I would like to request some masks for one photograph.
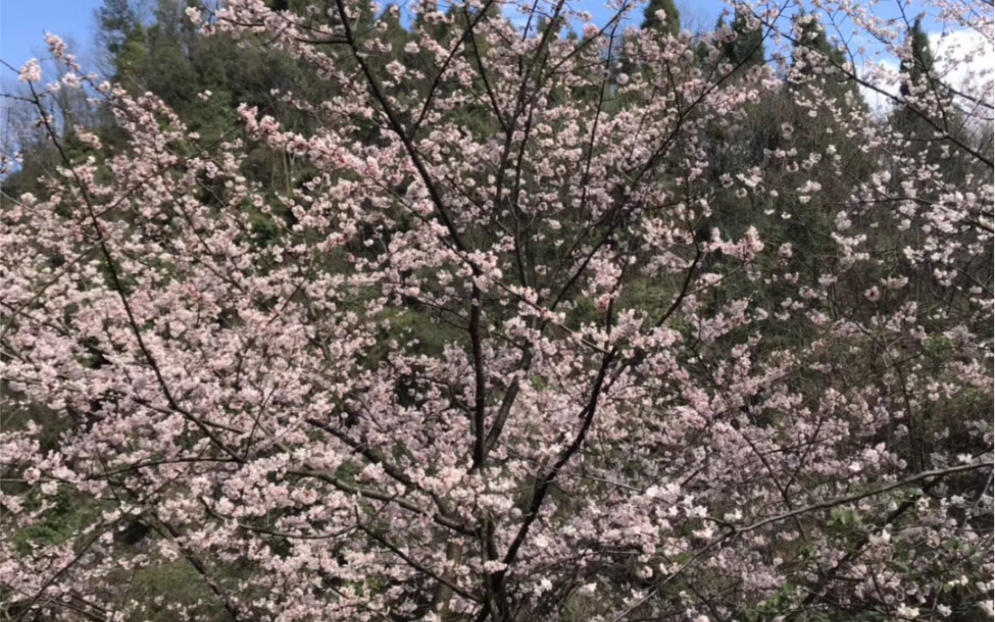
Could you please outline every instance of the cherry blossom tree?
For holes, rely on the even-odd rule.
[[[858,39],[904,61],[914,57],[905,1],[886,11],[846,2],[736,5],[735,18],[770,58],[730,64],[728,27],[704,38],[630,26],[643,7],[619,0],[602,23],[565,1],[417,4],[401,51],[398,15],[339,0],[298,11],[273,9],[261,0],[232,0],[186,11],[205,34],[284,49],[334,88],[331,100],[278,93],[318,129],[302,136],[263,110],[242,106],[237,131],[206,142],[152,94],[137,96],[85,73],[56,36],[47,41],[67,70],[50,84],[35,61],[19,71],[40,126],[63,158],[38,195],[3,198],[0,303],[4,382],[2,583],[4,616],[17,620],[604,620],[978,620],[992,617],[992,81],[965,63],[993,46],[993,19],[984,2],[932,1],[927,19],[976,33],[982,47],[904,74],[858,64]],[[46,103],[61,89],[83,89],[128,139],[106,157],[68,154]],[[270,189],[245,175],[248,143],[285,155],[303,173],[292,188]],[[192,593],[140,592],[135,578],[154,568],[180,569],[197,584]],[[861,92],[879,92],[893,105],[883,113],[863,103]],[[81,130],[79,139],[99,150],[99,137]],[[57,522],[69,506],[78,509],[73,523]]]

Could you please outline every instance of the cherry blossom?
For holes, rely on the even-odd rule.
[[[387,61],[391,14],[360,30],[361,2],[337,0],[306,15],[272,9],[263,0],[233,0],[185,12],[206,34],[279,48],[335,88],[327,100],[286,92],[286,105],[321,122],[305,134],[276,112],[245,104],[237,110],[240,132],[204,141],[157,97],[94,81],[67,59],[62,86],[86,89],[124,137],[106,156],[70,157],[45,106],[60,83],[45,86],[36,60],[21,70],[41,127],[65,159],[46,181],[44,196],[21,195],[0,212],[0,305],[5,403],[30,413],[0,433],[4,475],[0,578],[14,619],[145,620],[160,605],[180,619],[280,620],[660,620],[946,619],[992,613],[992,166],[990,144],[979,144],[991,107],[960,109],[955,129],[949,102],[923,82],[895,102],[932,133],[927,141],[875,119],[856,87],[879,88],[845,55],[810,47],[811,30],[841,19],[898,57],[907,48],[900,23],[858,3],[823,1],[799,20],[800,3],[741,5],[738,12],[762,33],[772,61],[746,68],[722,56],[728,33],[698,38],[626,27],[636,5],[621,0],[603,23],[561,1],[515,6],[536,24],[521,29],[501,15],[511,3],[416,4],[408,42]],[[202,589],[199,601],[133,599],[125,584],[136,572],[182,564]],[[288,188],[269,188],[248,174],[247,142],[263,146],[307,172]],[[992,20],[983,3],[927,2],[931,15],[992,38]],[[63,540],[42,542],[23,536],[50,527],[68,503],[87,510]],[[752,124],[777,105],[791,110],[760,138]],[[98,152],[100,139],[85,132],[80,140]],[[580,37],[564,36],[570,23],[583,24]]]

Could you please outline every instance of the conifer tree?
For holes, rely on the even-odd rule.
[[[125,44],[131,31],[139,21],[128,0],[105,0],[102,6],[95,11],[98,31],[98,39],[107,52],[112,55],[119,53]]]
[[[644,10],[643,14],[644,18],[641,27],[644,29],[650,29],[663,34],[669,34],[675,36],[679,34],[681,30],[680,14],[672,0],[650,0]],[[660,20],[657,13],[662,10],[665,14],[665,22]]]
[[[924,78],[928,80],[933,68],[934,62],[927,35],[923,29],[921,16],[915,22],[909,33],[911,48],[911,58],[901,61],[900,72],[907,77],[901,84],[901,93],[903,97],[908,97],[912,90],[911,86],[921,84]]]
[[[766,58],[763,29],[758,25],[754,28],[750,28],[747,17],[738,14],[733,21],[731,27],[736,36],[724,46],[725,59],[733,66],[740,66],[744,70],[754,66],[761,65],[765,62]],[[716,28],[720,28],[725,24],[721,16]]]

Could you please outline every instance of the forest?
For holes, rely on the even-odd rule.
[[[671,0],[418,0],[382,5],[362,0],[104,0],[96,12],[97,53],[87,59],[57,33],[45,34],[46,55],[18,67],[5,62],[0,150],[0,619],[21,622],[799,622],[983,621],[995,618],[993,540],[993,245],[995,78],[995,22],[991,0],[733,0],[707,25]]]

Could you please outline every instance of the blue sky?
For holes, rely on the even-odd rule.
[[[66,39],[74,39],[79,46],[78,52],[82,54],[91,47],[94,23],[94,9],[102,4],[102,0],[8,0],[0,5],[0,58],[16,67],[20,67],[30,58],[45,54],[44,36],[46,30],[59,35]]]
[[[87,56],[93,45],[95,23],[94,11],[102,4],[102,0],[6,0],[0,7],[0,58],[15,67],[20,67],[31,57],[41,58],[45,55],[44,32],[49,31],[75,43],[75,52],[84,61],[84,65],[91,65]],[[692,26],[689,22],[699,18],[712,25],[724,6],[722,0],[678,0],[677,5],[681,11],[686,26]],[[607,13],[603,6],[605,0],[582,0],[573,2],[574,7],[590,6],[589,10],[598,18]],[[380,0],[380,4],[386,4],[392,0]]]
[[[0,58],[16,67],[22,66],[29,58],[43,56],[45,49],[43,38],[45,30],[57,34],[65,39],[73,39],[77,45],[76,53],[83,57],[92,46],[95,22],[94,11],[102,4],[102,0],[6,0],[0,8]],[[724,5],[722,0],[678,0],[677,4],[686,26],[692,26],[689,22],[701,18],[711,27]],[[589,9],[597,18],[606,13],[603,0],[586,0],[572,3],[577,8],[590,5]],[[380,0],[381,4],[385,4],[390,0]]]
[[[95,21],[93,11],[102,4],[102,0],[7,0],[0,9],[0,58],[19,68],[29,58],[44,55],[43,33],[47,30],[77,43],[76,53],[84,58],[92,46]],[[726,4],[721,0],[677,0],[676,4],[681,14],[683,27],[693,30],[703,27],[710,30]],[[571,4],[576,8],[588,8],[598,21],[609,13],[604,7],[604,0],[576,0]],[[634,17],[641,20],[641,10]],[[392,0],[380,0],[381,4],[386,4]],[[406,3],[402,0],[393,0],[401,5]]]
[[[21,67],[30,57],[42,58],[46,52],[43,40],[44,32],[49,31],[75,43],[74,50],[88,68],[95,68],[89,53],[93,46],[95,21],[94,12],[104,0],[6,0],[0,8],[0,58],[15,67]],[[722,0],[676,0],[683,27],[693,31],[712,28],[716,19],[726,5]],[[601,22],[608,13],[604,6],[606,0],[572,0],[571,4],[577,9],[585,8],[595,15],[595,22]],[[940,43],[935,38],[943,26],[934,22],[927,26],[934,44]],[[886,15],[895,10],[888,1],[874,11]],[[989,56],[979,64],[991,66],[994,57]],[[406,0],[379,0],[382,5],[392,1],[404,5]],[[4,70],[0,72],[0,79],[9,80],[8,71]],[[634,21],[641,20],[641,10],[637,10]]]

